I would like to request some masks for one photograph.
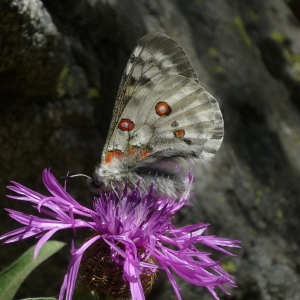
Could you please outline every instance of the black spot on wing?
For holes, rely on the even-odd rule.
[[[179,125],[180,124],[176,121],[174,121],[171,123],[171,127],[178,127]]]
[[[143,67],[146,63],[146,61],[141,57],[137,57],[136,62],[136,64],[142,66]]]
[[[131,86],[135,86],[135,84],[136,84],[138,80],[133,76],[129,76],[128,84]]]
[[[151,78],[148,77],[144,75],[142,76],[141,77],[139,81],[140,85],[142,85],[146,84],[151,81]]]
[[[184,142],[189,145],[192,145],[192,141],[188,139],[183,139]]]
[[[148,63],[151,64],[152,64],[156,65],[158,62],[158,60],[154,57],[152,57],[148,59]]]
[[[160,73],[164,75],[168,74],[168,72],[170,68],[164,67],[162,63],[158,63],[160,64],[157,64],[157,68],[159,69]]]

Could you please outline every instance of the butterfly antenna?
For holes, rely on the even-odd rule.
[[[76,174],[72,175],[69,175],[61,177],[61,179],[68,180],[66,179],[77,177],[85,177],[89,179],[90,181],[91,179],[91,177],[87,175],[83,174]]]

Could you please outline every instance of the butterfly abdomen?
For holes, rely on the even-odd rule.
[[[181,174],[168,169],[165,162],[160,162],[160,167],[154,163],[153,163],[151,168],[148,163],[144,165],[140,162],[136,164],[127,158],[122,160],[117,160],[110,164],[104,164],[99,166],[95,169],[93,186],[91,188],[96,194],[100,192],[112,190],[113,186],[118,185],[123,187],[127,185],[131,188],[138,187],[143,193],[148,191],[153,184],[154,188],[160,196],[175,197],[182,194],[186,187]]]

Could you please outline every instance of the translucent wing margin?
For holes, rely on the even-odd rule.
[[[118,93],[117,98],[113,112],[113,117],[104,148],[101,161],[103,162],[109,147],[112,143],[111,139],[117,129],[118,124],[121,119],[122,112],[127,104],[141,88],[150,82],[155,83],[158,78],[169,74],[180,75],[193,81],[198,82],[196,74],[181,47],[172,39],[160,33],[152,33],[143,37],[132,53],[124,71]],[[143,93],[147,93],[146,89]]]

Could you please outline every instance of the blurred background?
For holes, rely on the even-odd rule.
[[[57,177],[64,176],[68,172],[92,175],[95,166],[100,160],[119,83],[128,58],[135,45],[146,33],[158,31],[170,36],[182,46],[197,74],[201,85],[218,100],[225,120],[225,138],[214,162],[194,166],[196,195],[192,200],[194,207],[185,207],[174,221],[179,225],[203,222],[211,224],[209,234],[241,240],[242,249],[233,251],[238,257],[229,258],[214,252],[213,258],[220,261],[222,266],[235,277],[238,288],[230,290],[231,297],[217,291],[221,299],[300,300],[300,55],[300,5],[298,0],[213,0],[63,0],[0,0],[0,189],[0,234],[18,228],[17,223],[7,217],[4,207],[33,212],[29,206],[6,198],[6,187],[12,179],[37,191],[46,193],[41,180],[42,169],[50,167]],[[57,296],[70,258],[69,245],[34,271],[23,284],[16,298],[44,296]],[[0,246],[0,270],[7,266],[36,241],[30,239],[18,243]],[[83,178],[68,180],[68,190],[85,205],[91,206],[91,196]],[[203,288],[192,286],[178,279],[183,299],[213,299]],[[168,282],[163,276],[148,299],[177,299]],[[74,234],[70,231],[55,234],[54,238],[70,243]],[[77,240],[85,239],[85,232]]]

